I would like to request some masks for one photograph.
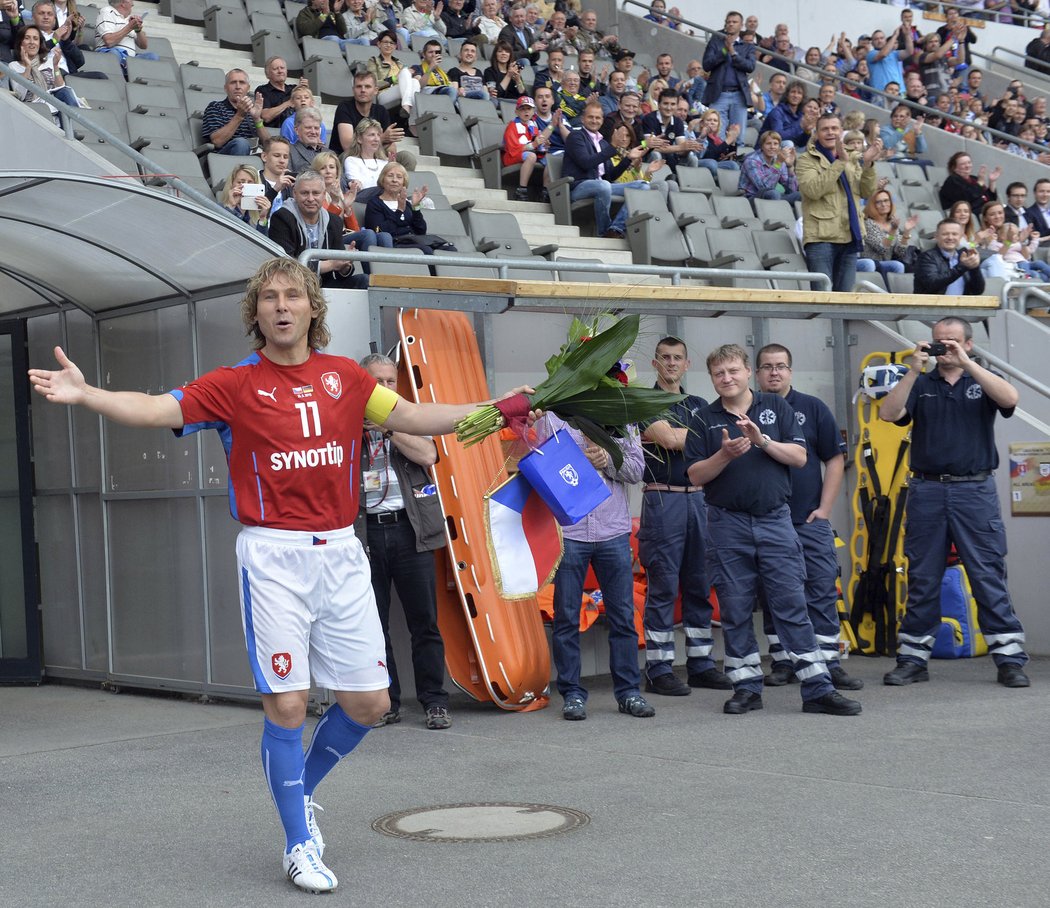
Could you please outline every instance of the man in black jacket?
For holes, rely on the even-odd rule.
[[[916,261],[914,281],[915,293],[943,295],[983,295],[985,288],[985,281],[979,267],[980,259],[977,249],[969,248],[958,249],[963,238],[963,228],[953,220],[945,219],[938,224],[936,236],[936,246],[920,254]]]
[[[626,169],[640,161],[643,151],[640,147],[630,148],[627,127],[619,126],[607,142],[600,133],[604,118],[602,106],[596,101],[588,104],[581,117],[582,128],[572,132],[565,138],[565,151],[562,167],[562,175],[573,179],[570,195],[572,201],[593,197],[597,235],[612,238],[624,238],[627,213],[625,205],[613,220],[611,213],[611,202],[613,194],[613,183]],[[617,164],[611,163],[615,157],[620,157]],[[620,192],[625,184],[617,184]]]
[[[285,203],[271,218],[268,236],[291,257],[296,258],[308,248],[318,249],[345,250],[342,239],[343,226],[340,220],[330,216],[323,206],[325,191],[324,178],[316,171],[306,170],[297,177],[292,192],[293,198]],[[319,260],[310,264],[319,275],[323,287],[349,289],[367,289],[369,279],[363,274],[354,274],[353,261]]]
[[[539,61],[539,52],[545,50],[547,45],[526,23],[526,15],[525,4],[522,2],[515,5],[512,9],[509,16],[509,22],[499,33],[498,40],[507,42],[512,48],[512,59],[517,60],[525,57],[534,65]]]
[[[401,687],[390,641],[391,583],[397,590],[411,639],[411,653],[417,698],[425,711],[425,727],[436,730],[450,727],[449,696],[443,685],[445,672],[444,647],[437,622],[436,583],[434,551],[445,546],[445,525],[436,487],[428,468],[437,461],[436,445],[430,438],[386,431],[366,421],[362,450],[362,499],[366,528],[366,548],[371,566],[371,580],[386,641],[387,667],[390,677],[390,710],[376,723],[376,727],[400,722]],[[383,386],[396,391],[398,366],[388,356],[376,353],[362,359],[360,365]]]

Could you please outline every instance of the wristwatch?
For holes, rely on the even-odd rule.
[[[762,433],[763,443],[759,446],[761,450],[764,450],[768,447],[772,440],[768,434]]]

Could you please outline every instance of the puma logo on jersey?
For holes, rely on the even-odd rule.
[[[268,392],[261,389],[257,389],[257,395],[270,398],[276,404],[276,385],[272,390]]]

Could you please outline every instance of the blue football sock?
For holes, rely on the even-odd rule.
[[[370,729],[356,722],[345,713],[338,704],[333,704],[325,713],[316,726],[313,736],[305,756],[304,795],[311,797],[318,784],[336,764],[356,747]]]
[[[310,838],[306,823],[303,786],[304,760],[302,745],[303,725],[295,729],[282,728],[265,718],[261,746],[261,754],[264,773],[286,835],[286,851]]]

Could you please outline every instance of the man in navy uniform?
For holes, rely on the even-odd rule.
[[[693,687],[729,690],[733,686],[712,660],[713,639],[711,628],[713,609],[708,597],[709,585],[706,572],[703,535],[706,524],[706,508],[701,487],[689,484],[683,452],[691,418],[707,401],[691,394],[670,410],[670,418],[655,420],[646,426],[642,435],[645,464],[642,508],[638,537],[640,561],[648,576],[644,620],[646,648],[646,691],[671,696],[687,696]],[[656,387],[674,394],[682,393],[682,380],[690,365],[686,344],[676,337],[665,337],[657,343],[652,364],[657,374]],[[682,620],[686,641],[688,684],[674,674],[674,605],[680,590],[682,602]]]
[[[954,543],[966,569],[978,610],[978,621],[998,670],[998,683],[1011,688],[1028,687],[1023,628],[1014,611],[1007,588],[1005,531],[992,471],[999,465],[993,430],[996,415],[1011,416],[1019,399],[1018,391],[1002,377],[975,363],[969,355],[973,347],[971,324],[960,317],[947,317],[937,322],[932,330],[933,344],[943,344],[947,352],[936,355],[937,367],[929,372],[922,371],[931,356],[928,344],[920,343],[905,361],[910,370],[880,404],[880,418],[902,425],[912,422],[911,474],[906,507],[905,554],[908,559],[908,606],[900,627],[897,666],[883,677],[885,685],[900,686],[929,680],[927,666],[940,621],[940,589],[950,545]]]
[[[801,685],[804,712],[851,715],[860,714],[862,705],[836,692],[821,653],[805,606],[805,564],[787,502],[791,494],[791,468],[802,468],[806,461],[805,442],[790,404],[777,395],[751,391],[747,352],[733,343],[717,348],[707,357],[707,367],[719,400],[703,407],[691,422],[684,455],[692,485],[703,485],[708,507],[706,546],[708,571],[718,595],[725,647],[725,666],[736,693],[724,704],[724,713],[741,714],[762,708],[763,675],[751,616],[761,577],[766,580],[767,597],[778,637],[790,654]]]
[[[783,397],[795,412],[799,428],[806,441],[807,456],[804,468],[791,471],[791,520],[802,547],[806,568],[805,594],[809,617],[834,686],[840,690],[860,690],[864,681],[850,677],[840,664],[837,578],[839,571],[830,513],[841,490],[845,466],[846,446],[828,406],[820,398],[797,391],[791,384],[792,356],[787,347],[774,343],[762,347],[756,355],[759,390]],[[770,675],[765,678],[765,685],[779,686],[795,680],[794,670],[788,655],[776,634],[767,602],[762,596],[763,616],[772,664]]]

